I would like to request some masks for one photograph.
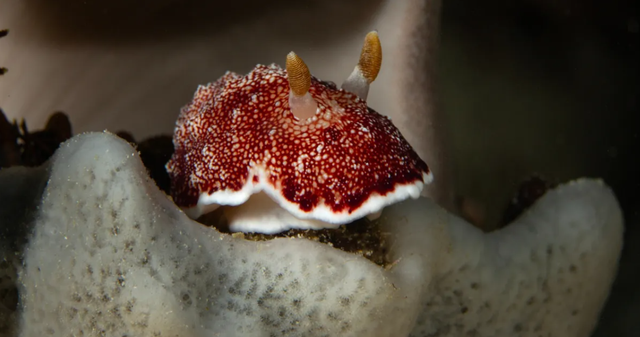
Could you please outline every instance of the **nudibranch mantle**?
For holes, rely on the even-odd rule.
[[[255,193],[264,192],[276,203],[298,219],[317,220],[335,227],[381,211],[383,207],[411,197],[418,198],[424,185],[432,181],[432,175],[426,163],[420,159],[389,118],[376,112],[355,94],[313,77],[308,92],[317,104],[315,115],[305,120],[298,119],[290,110],[290,87],[286,70],[274,64],[268,66],[258,65],[245,77],[229,71],[217,81],[198,88],[191,103],[182,109],[175,128],[174,139],[175,152],[166,167],[172,179],[172,196],[176,204],[182,207],[190,217],[195,218],[222,205],[241,205]],[[264,229],[264,232],[272,232],[281,229]]]

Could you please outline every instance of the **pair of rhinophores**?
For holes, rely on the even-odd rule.
[[[175,151],[167,166],[172,182],[171,193],[174,201],[194,219],[223,205],[225,214],[231,231],[277,233],[293,228],[309,229],[334,228],[366,216],[376,218],[385,206],[407,199],[419,197],[424,186],[434,179],[427,165],[416,153],[389,119],[368,107],[366,101],[370,84],[375,80],[381,67],[382,53],[378,34],[374,31],[366,35],[359,62],[340,89],[335,84],[315,78],[301,58],[292,52],[286,57],[286,70],[274,65],[258,65],[245,77],[229,71],[215,82],[198,88],[191,103],[182,109],[176,124],[173,140]]]

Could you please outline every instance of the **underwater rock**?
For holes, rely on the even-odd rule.
[[[10,169],[0,172],[0,196],[3,214],[24,214],[1,219],[0,255],[12,268],[0,269],[0,278],[14,280],[20,301],[12,314],[20,336],[71,335],[150,336],[509,336],[588,336],[595,325],[615,275],[622,242],[622,214],[612,191],[600,181],[583,179],[550,190],[508,227],[486,234],[425,198],[410,200],[386,208],[380,219],[382,228],[389,233],[394,264],[386,270],[360,256],[300,238],[280,238],[268,241],[249,241],[206,227],[189,219],[151,180],[136,151],[126,141],[107,133],[81,134],[62,144],[47,166],[39,169]]]

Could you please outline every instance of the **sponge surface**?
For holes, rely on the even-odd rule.
[[[426,199],[412,200],[387,208],[380,219],[393,240],[392,253],[397,263],[387,271],[363,258],[305,239],[279,239],[263,242],[251,242],[220,233],[188,219],[150,180],[134,148],[111,134],[83,134],[64,143],[49,165],[49,180],[32,225],[19,270],[20,332],[22,336],[350,336],[537,336],[542,335],[587,336],[595,324],[614,277],[622,239],[621,212],[611,191],[599,181],[581,180],[551,191],[514,223],[501,231],[485,234]]]

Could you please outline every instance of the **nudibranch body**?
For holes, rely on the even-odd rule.
[[[220,206],[257,205],[259,211],[235,212],[247,214],[230,219],[230,230],[273,233],[292,228],[316,228],[335,227],[379,212],[387,205],[412,197],[418,198],[423,186],[432,180],[431,172],[388,118],[369,108],[365,100],[369,85],[377,74],[377,69],[361,69],[380,66],[381,54],[377,59],[366,54],[372,49],[370,39],[379,44],[376,33],[369,33],[360,63],[340,90],[333,84],[313,77],[302,60],[292,52],[287,58],[287,71],[275,65],[258,65],[245,77],[229,71],[216,82],[198,88],[191,103],[183,108],[177,122],[174,135],[175,151],[167,166],[172,182],[172,197],[193,219]]]

